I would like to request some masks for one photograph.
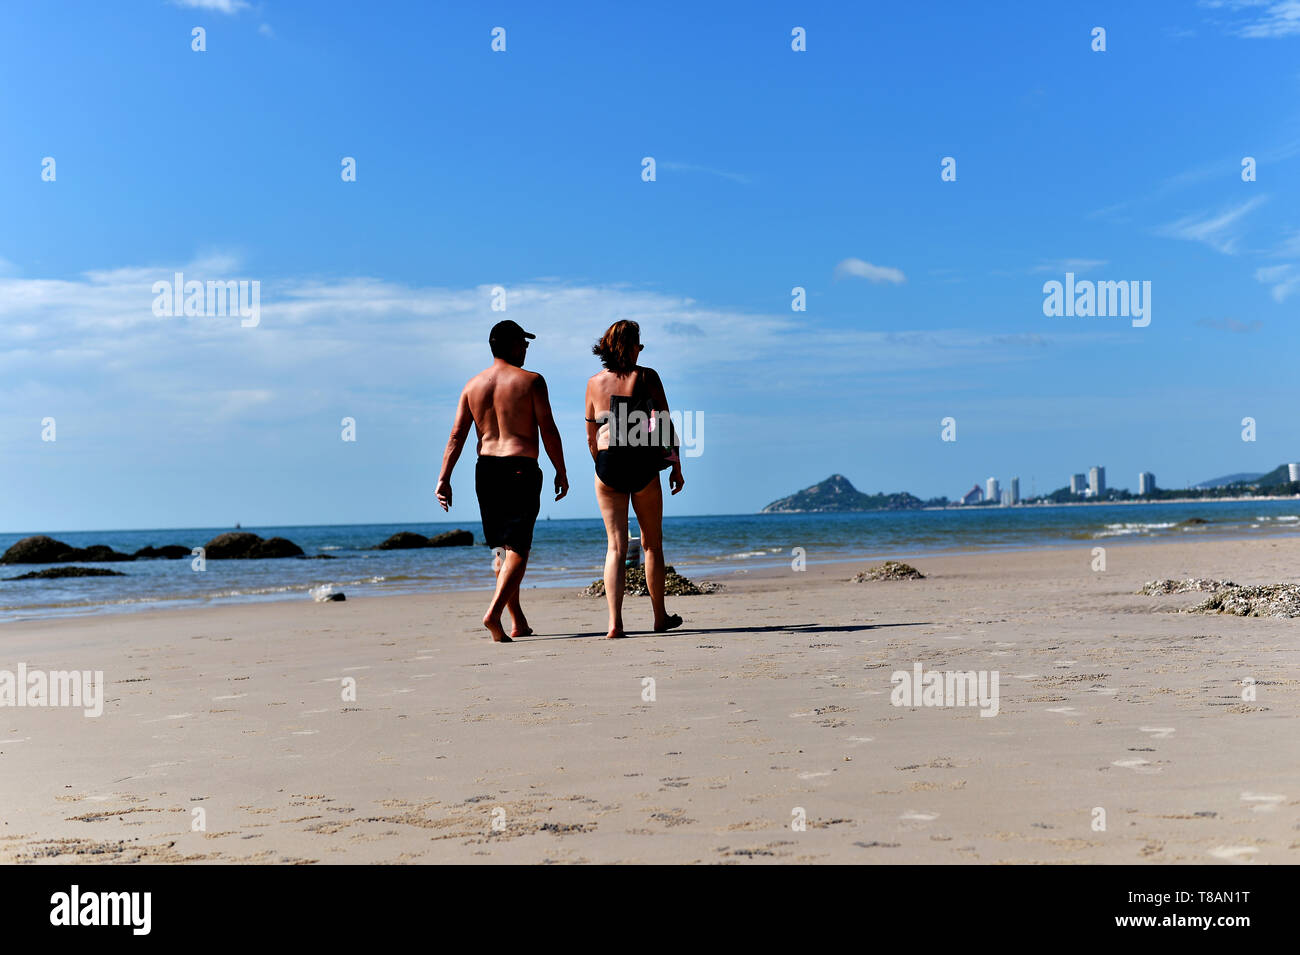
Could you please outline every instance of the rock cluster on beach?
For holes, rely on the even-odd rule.
[[[910,565],[899,561],[889,560],[882,564],[857,574],[852,578],[852,582],[858,583],[877,580],[900,580],[925,579],[923,574]]]
[[[404,531],[396,533],[377,546],[376,549],[385,550],[451,546],[465,546],[474,544],[473,532],[458,529],[429,537],[414,532]]]
[[[1217,591],[1201,603],[1189,609],[1189,613],[1225,613],[1248,617],[1270,617],[1293,618],[1300,617],[1300,584],[1288,583],[1240,586],[1230,585]]]
[[[1188,578],[1181,580],[1167,579],[1155,580],[1145,583],[1136,593],[1143,595],[1166,595],[1190,592],[1214,592],[1224,588],[1236,586],[1231,580],[1217,580],[1206,578]]]
[[[665,595],[670,596],[684,596],[708,594],[717,592],[720,588],[717,584],[705,581],[697,583],[681,575],[677,574],[672,566],[666,566],[665,571]],[[625,569],[625,594],[633,596],[648,596],[644,566],[636,566]],[[603,579],[598,579],[582,591],[583,596],[605,597],[605,588]]]

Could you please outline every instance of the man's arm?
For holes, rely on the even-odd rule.
[[[562,441],[554,421],[546,384],[542,375],[537,375],[532,391],[535,417],[546,452],[556,472],[554,483],[557,502],[566,495],[569,487],[563,454]]]
[[[468,437],[473,422],[466,391],[461,392],[450,436],[445,449],[442,465],[435,493],[441,506],[446,512],[452,504],[452,491],[450,483],[450,477]]]

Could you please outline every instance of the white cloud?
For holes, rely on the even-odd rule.
[[[846,258],[837,264],[835,268],[835,277],[839,279],[848,277],[863,278],[873,283],[883,283],[900,284],[906,281],[904,273],[896,268],[876,265],[857,258]]]
[[[1262,196],[1248,200],[1217,214],[1208,217],[1204,214],[1189,216],[1159,228],[1157,234],[1170,238],[1201,242],[1225,254],[1234,254],[1238,251],[1239,225],[1242,219],[1265,201],[1267,197]]]

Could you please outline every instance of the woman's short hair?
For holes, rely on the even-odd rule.
[[[616,373],[626,373],[632,371],[636,366],[639,353],[639,326],[637,322],[629,320],[620,320],[611,325],[593,347],[593,354],[599,357],[605,368]]]

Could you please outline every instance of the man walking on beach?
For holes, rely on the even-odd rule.
[[[437,498],[445,512],[452,504],[451,474],[467,440],[471,420],[478,433],[476,485],[486,543],[498,553],[493,566],[497,576],[496,592],[482,622],[497,643],[532,634],[519,602],[519,589],[525,572],[540,502],[542,472],[538,465],[539,435],[556,473],[554,483],[556,502],[567,494],[568,484],[561,440],[553,419],[545,381],[539,374],[522,369],[529,341],[537,337],[506,319],[493,326],[488,339],[494,362],[467,383],[461,394],[436,489]],[[513,621],[509,636],[502,627],[502,613],[508,608]]]

